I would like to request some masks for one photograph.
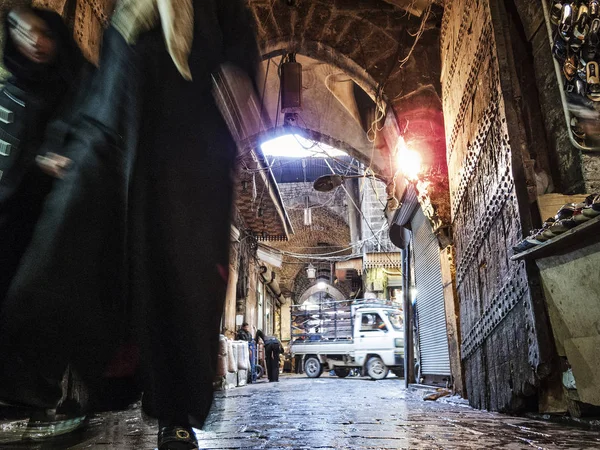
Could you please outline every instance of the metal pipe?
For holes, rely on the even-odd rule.
[[[556,59],[551,55],[553,62],[558,83],[559,91],[567,128],[568,135],[571,142],[577,149],[584,151],[600,151],[600,147],[591,147],[583,146],[576,141],[572,133],[570,125],[570,114],[567,105],[568,104],[562,81],[562,71]],[[553,46],[552,28],[550,18],[547,2],[547,0],[541,0],[547,32],[551,51]]]
[[[410,293],[411,280],[410,279],[410,246],[408,245],[401,250],[402,256],[402,274],[403,296],[404,322],[404,369],[405,387],[408,388],[410,383],[415,383],[414,368],[414,346],[413,342],[412,303]]]

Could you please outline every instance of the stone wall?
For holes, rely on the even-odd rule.
[[[312,183],[284,183],[279,185],[280,192],[295,231],[288,242],[273,242],[269,244],[283,251],[310,254],[331,254],[335,256],[344,256],[360,251],[349,247],[352,241],[349,220],[349,214],[356,214],[355,209],[345,190],[341,186],[328,194],[314,191]],[[305,259],[286,256],[281,271],[281,289],[295,302],[315,281],[307,279],[305,270],[309,261]],[[353,291],[353,279],[338,279],[334,285],[348,298]],[[317,269],[317,276],[322,275],[330,278],[330,263],[311,260]],[[305,200],[308,195],[312,212],[312,225],[308,226],[304,224],[304,216]],[[386,233],[382,233],[384,242],[388,238]],[[384,201],[385,203],[385,188],[383,190]],[[382,207],[378,212],[383,215]]]
[[[348,206],[345,191],[340,187],[330,192],[319,192],[314,189],[312,183],[301,183],[280,183],[278,186],[282,199],[287,210],[304,210],[306,198],[308,197],[310,209],[316,209],[325,207],[333,211],[341,218],[346,218],[347,223]]]

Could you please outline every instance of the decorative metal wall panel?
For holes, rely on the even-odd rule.
[[[530,288],[525,265],[511,263],[509,249],[521,238],[522,230],[513,166],[515,150],[509,140],[509,125],[505,108],[515,100],[504,95],[501,77],[513,77],[506,67],[506,43],[499,28],[490,5],[498,0],[451,0],[446,2],[445,16],[442,22],[442,60],[447,69],[442,78],[444,115],[447,121],[447,152],[450,182],[453,230],[456,253],[456,279],[459,298],[462,341],[462,357],[465,370],[469,400],[474,407],[510,411],[516,399],[526,395],[523,388],[536,382],[533,367],[539,362]]]
[[[473,145],[469,146],[467,154],[464,159],[464,161],[461,165],[460,180],[458,184],[452,205],[452,217],[454,217],[462,202],[464,195],[478,165],[479,159],[491,129],[492,125],[498,125],[495,121],[497,120],[499,112],[498,113],[497,99],[493,99],[488,108],[484,114],[483,123]]]
[[[469,358],[473,353],[506,317],[521,300],[528,289],[527,277],[525,271],[525,263],[517,265],[495,296],[490,306],[483,312],[481,317],[466,335],[463,341],[461,350],[463,358]]]
[[[473,101],[474,92],[478,87],[477,81],[482,69],[486,63],[490,63],[492,71],[494,70],[494,58],[489,53],[491,45],[491,26],[487,25],[484,29],[471,65],[471,70],[462,90],[463,94],[461,100],[452,130],[447,151],[449,159],[453,152],[457,137],[463,124],[469,103]],[[452,76],[450,80],[446,87],[452,86]],[[493,76],[493,73],[487,73],[486,76]],[[454,69],[450,74],[454,74]],[[454,54],[459,55],[458,51]]]
[[[468,0],[462,10],[463,10],[462,19],[458,30],[456,43],[454,45],[451,63],[450,64],[448,74],[448,78],[443,81],[445,81],[445,85],[443,89],[443,98],[446,98],[450,92],[453,77],[456,71],[458,59],[464,38],[467,34],[469,9],[473,8],[474,0]],[[450,17],[449,11],[446,11],[442,25],[442,33],[445,34],[448,30],[448,25],[450,21],[449,17]],[[451,5],[457,2],[450,2],[450,6],[447,7],[451,9]]]

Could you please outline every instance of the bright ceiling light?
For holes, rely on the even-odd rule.
[[[327,287],[327,283],[326,283],[322,281],[321,281],[317,283],[317,288],[321,290],[325,290]]]
[[[409,180],[416,180],[421,171],[422,161],[420,154],[413,150],[409,149],[402,137],[400,137],[397,146],[396,156],[397,160],[397,166]]]
[[[267,156],[288,157],[318,157],[322,158],[342,156],[346,156],[346,153],[327,145],[315,142],[298,135],[294,135],[290,134],[281,136],[265,142],[261,146],[263,154]]]

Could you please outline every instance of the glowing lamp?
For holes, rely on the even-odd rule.
[[[396,151],[397,165],[408,180],[416,180],[421,172],[422,160],[420,154],[414,150],[410,150],[401,136],[398,142]]]

